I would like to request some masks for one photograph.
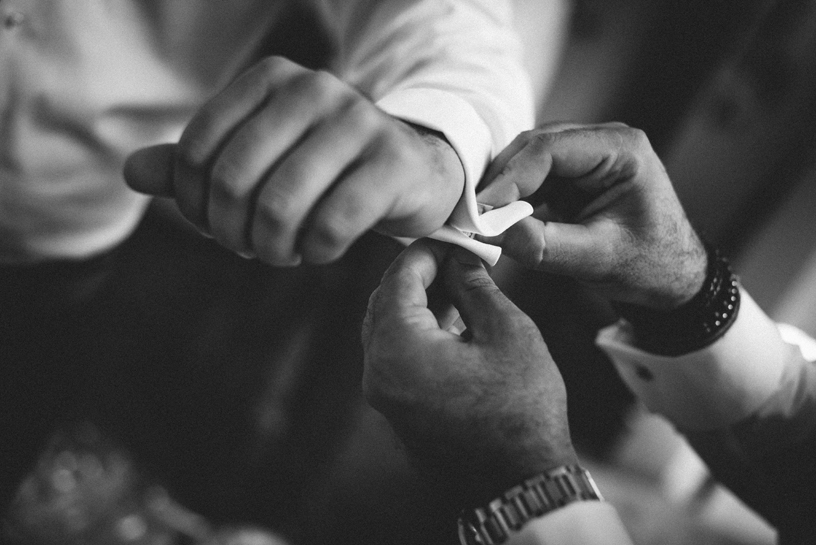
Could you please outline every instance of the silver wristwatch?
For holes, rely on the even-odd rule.
[[[586,500],[604,500],[589,473],[578,465],[566,465],[540,474],[507,491],[500,497],[492,501],[485,507],[472,509],[459,516],[459,536],[461,545],[498,545],[505,542],[511,533],[518,531],[530,520],[572,502]]]

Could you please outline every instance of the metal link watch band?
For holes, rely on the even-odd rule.
[[[590,474],[578,465],[567,465],[540,474],[509,490],[483,508],[476,508],[462,514],[459,519],[459,537],[462,545],[498,545],[505,542],[511,533],[519,530],[529,521],[572,502],[584,500],[595,500],[602,501],[602,497]]]

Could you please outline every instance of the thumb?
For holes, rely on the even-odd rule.
[[[445,263],[443,270],[446,287],[454,305],[460,312],[463,322],[474,339],[489,339],[504,335],[509,324],[513,323],[518,314],[523,314],[500,290],[490,276],[482,262],[475,254],[460,248],[456,248]]]
[[[589,224],[571,224],[539,220],[530,216],[519,222],[497,237],[483,238],[485,242],[496,244],[502,247],[504,253],[528,268],[576,277],[585,277],[601,271],[606,268],[610,251],[616,247],[615,241],[619,235],[610,222],[597,222]]]
[[[163,144],[148,147],[138,150],[129,156],[124,165],[124,178],[129,187],[138,192],[161,197],[172,197],[174,193],[173,178],[176,144]]]

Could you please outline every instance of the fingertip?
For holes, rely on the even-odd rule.
[[[547,246],[547,224],[532,217],[522,219],[499,236],[493,237],[479,237],[483,242],[500,246],[504,254],[528,268],[535,269],[540,267],[545,258],[545,250]]]
[[[413,299],[425,293],[436,277],[448,251],[444,244],[425,239],[418,239],[401,252],[384,273],[381,284],[384,294],[394,295],[393,299],[401,302],[407,294],[411,294],[408,298]]]
[[[507,321],[508,313],[512,312],[512,305],[490,276],[489,271],[481,259],[469,252],[462,250],[455,250],[445,264],[444,277],[448,295],[462,316],[462,325],[457,329],[462,330],[461,335],[465,340],[490,339],[503,334],[508,329],[503,326]]]
[[[401,266],[428,266],[432,265],[435,268],[439,268],[446,258],[450,251],[450,246],[446,244],[426,238],[421,238],[412,243],[398,256],[397,260],[401,262]]]
[[[423,308],[427,310],[428,302],[427,291],[436,277],[441,259],[435,246],[424,241],[418,241],[409,246],[393,261],[384,274],[378,288],[370,298],[367,313],[373,318],[378,316],[385,320],[389,317],[401,320],[409,309]],[[435,324],[436,319],[429,313]]]
[[[520,199],[521,193],[517,184],[513,183],[503,183],[501,179],[502,175],[499,175],[488,185],[477,194],[476,198],[479,203],[493,207],[500,207]]]
[[[176,144],[161,144],[140,149],[131,154],[127,159],[124,165],[123,174],[125,181],[129,187],[138,192],[156,196],[173,197],[173,174]]]

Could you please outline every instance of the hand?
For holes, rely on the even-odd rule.
[[[565,385],[535,324],[500,292],[477,257],[462,249],[422,239],[405,250],[385,273],[381,285],[371,296],[363,330],[365,358],[363,390],[372,407],[384,414],[426,476],[442,481],[459,506],[489,501],[513,486],[541,472],[564,464],[577,463],[568,430]],[[441,268],[441,280],[468,329],[463,336],[445,330],[431,310],[426,292]]]
[[[619,123],[596,126],[554,125],[523,133],[499,154],[484,177],[483,188],[476,197],[480,202],[496,206],[533,195],[538,205],[533,216],[520,222],[500,236],[485,240],[501,246],[508,255],[530,267],[575,277],[591,288],[613,300],[641,305],[660,310],[671,310],[691,299],[700,290],[705,278],[707,261],[703,245],[687,219],[666,172],[643,132]]]
[[[132,154],[126,165],[125,177],[131,188],[148,194],[173,196],[185,217],[224,246],[244,255],[251,254],[272,265],[296,265],[302,261],[324,263],[338,259],[357,238],[373,226],[390,235],[416,237],[427,235],[443,225],[463,192],[464,173],[457,155],[440,134],[416,128],[386,114],[351,87],[327,73],[308,70],[285,59],[272,57],[264,60],[237,79],[200,109],[186,128],[178,144],[149,147]]]

